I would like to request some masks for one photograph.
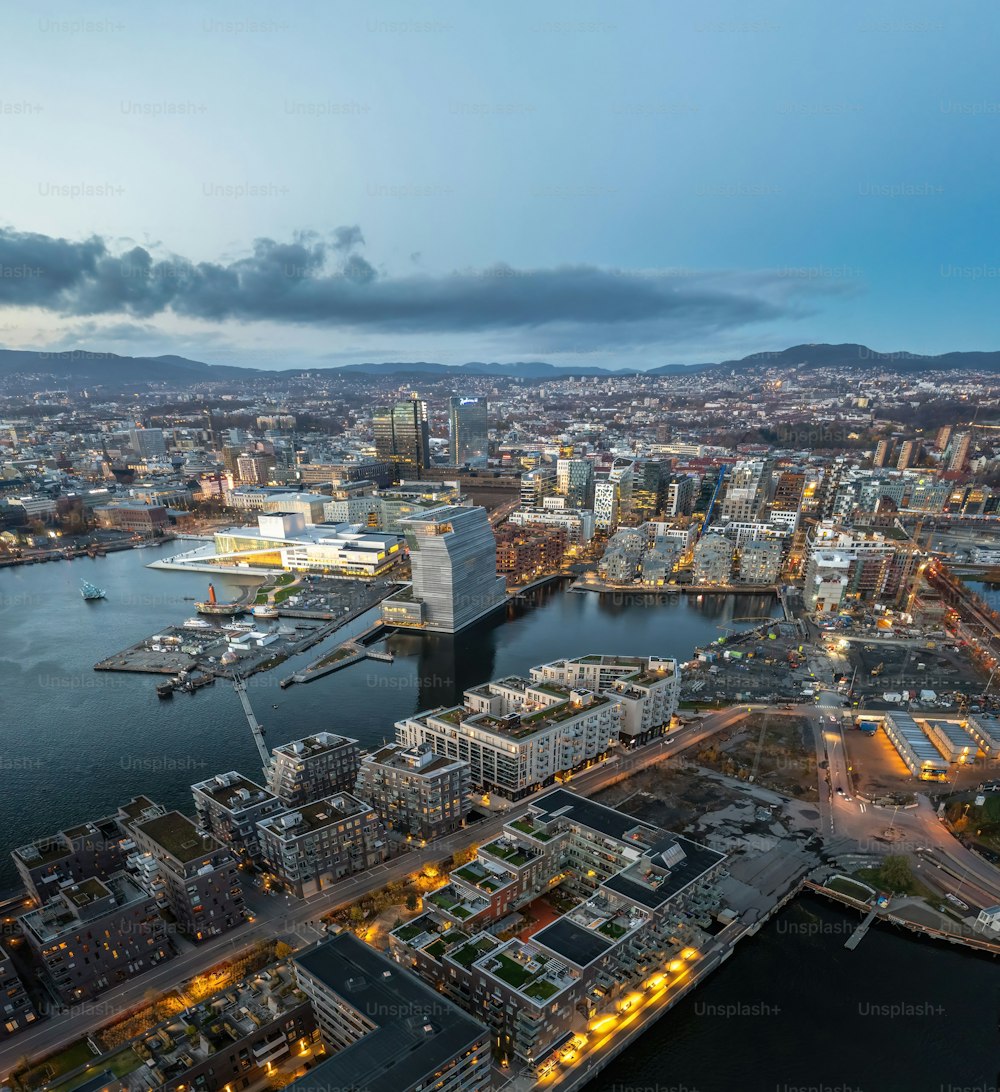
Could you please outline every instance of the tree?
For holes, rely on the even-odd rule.
[[[354,923],[360,923],[364,918],[364,912],[360,906],[356,905],[351,905],[349,912],[349,920]]]
[[[889,855],[885,860],[879,871],[881,883],[895,893],[906,893],[913,887],[914,879],[909,861],[905,856]]]
[[[274,953],[275,957],[280,960],[286,959],[293,954],[294,949],[289,945],[282,941],[278,941],[275,946]]]
[[[407,910],[414,911],[418,909],[419,902],[418,895],[414,892],[410,892],[406,897],[406,903],[405,903]]]

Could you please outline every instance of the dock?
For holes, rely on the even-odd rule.
[[[296,683],[303,684],[314,681],[365,659],[370,659],[390,663],[394,661],[392,652],[370,649],[364,642],[374,640],[386,630],[385,625],[380,621],[370,626],[360,634],[343,642],[332,651],[309,664],[303,671],[295,673],[281,680],[279,686],[284,689]]]
[[[878,907],[873,907],[865,918],[858,926],[850,936],[845,943],[845,948],[852,950],[856,949],[868,931],[878,912]]]

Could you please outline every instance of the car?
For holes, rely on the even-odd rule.
[[[843,796],[844,792],[843,787],[838,785],[836,788],[836,793]]]
[[[665,739],[664,742],[665,745],[670,744],[674,742],[676,738],[676,736],[672,736]]]

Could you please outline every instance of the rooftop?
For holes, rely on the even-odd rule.
[[[336,824],[354,816],[368,813],[370,806],[345,792],[264,818],[260,823],[260,827],[273,831],[281,837],[290,838],[300,837],[304,834]]]
[[[288,1086],[289,1092],[303,1092],[327,1086],[369,1092],[394,1092],[411,1087],[443,1067],[451,1058],[481,1042],[488,1042],[487,1029],[419,979],[349,933],[343,933],[297,956],[295,963],[370,1021],[379,1021],[375,1029],[356,1042],[336,1052],[299,1081]],[[484,1063],[489,1066],[488,1046],[484,1048]]]
[[[297,740],[292,741],[274,748],[272,754],[294,758],[310,758],[350,744],[356,745],[358,740],[327,732],[319,732],[310,736]]]
[[[158,844],[169,854],[182,863],[186,864],[200,857],[209,855],[220,848],[219,844],[213,836],[199,834],[192,820],[177,811],[172,811],[139,824],[137,830]]]
[[[240,774],[233,771],[207,780],[193,786],[192,789],[207,796],[228,810],[232,810],[242,804],[257,803],[266,798],[275,799],[266,789]]]

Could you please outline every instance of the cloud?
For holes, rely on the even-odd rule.
[[[287,323],[364,332],[442,334],[540,332],[554,345],[584,338],[590,344],[643,343],[670,337],[715,333],[782,318],[800,318],[812,312],[818,297],[844,291],[846,285],[791,278],[779,271],[623,270],[582,264],[523,270],[504,264],[440,274],[411,271],[401,276],[386,276],[357,251],[365,244],[359,226],[337,227],[327,239],[315,232],[302,232],[285,243],[266,238],[255,239],[247,255],[228,262],[199,262],[133,245],[118,249],[100,236],[78,241],[0,228],[0,307],[39,307],[59,315],[80,318],[106,315],[141,321],[165,314],[214,322],[230,320]]]

